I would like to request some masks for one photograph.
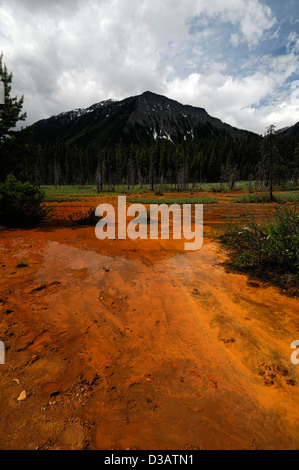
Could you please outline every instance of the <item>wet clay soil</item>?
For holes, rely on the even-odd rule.
[[[0,231],[0,338],[6,346],[6,364],[0,367],[0,449],[245,449],[295,449],[299,447],[299,412],[298,408],[299,366],[291,363],[291,343],[299,337],[298,300],[284,296],[275,288],[251,281],[244,275],[228,273],[222,263],[226,259],[219,246],[206,237],[203,248],[197,252],[185,252],[181,241],[98,241],[93,227],[66,227],[53,224],[42,229]],[[246,208],[228,203],[205,206],[205,227],[233,219]],[[58,216],[78,210],[77,206],[64,204],[57,209]],[[270,206],[250,207],[255,214],[263,216]],[[29,266],[22,268],[16,267],[20,260],[27,260]],[[26,391],[26,399],[18,401],[22,391]]]

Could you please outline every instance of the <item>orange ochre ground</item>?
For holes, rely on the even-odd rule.
[[[277,288],[250,281],[247,276],[228,272],[222,262],[227,258],[220,246],[209,238],[209,228],[220,223],[232,221],[249,210],[261,219],[274,208],[269,205],[233,204],[228,198],[204,207],[204,247],[198,252],[186,252],[181,241],[97,240],[94,227],[70,227],[62,219],[70,213],[104,202],[103,198],[91,201],[52,204],[56,215],[49,226],[30,230],[4,230],[0,232],[0,338],[6,346],[6,365],[0,365],[0,449],[91,449],[190,450],[203,449],[299,449],[299,366],[291,363],[291,343],[299,338],[299,321],[298,300],[283,295]],[[16,268],[20,260],[27,260],[28,267]],[[104,201],[116,204],[118,198],[109,198]],[[26,399],[17,401],[24,391]]]

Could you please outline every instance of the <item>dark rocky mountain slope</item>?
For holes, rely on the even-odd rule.
[[[146,92],[138,96],[130,97],[121,101],[103,101],[88,108],[74,110],[37,122],[34,126],[34,132],[35,140],[41,144],[61,142],[68,144],[75,144],[79,147],[85,148],[90,146],[107,145],[112,145],[121,140],[126,144],[150,144],[159,139],[163,139],[178,143],[185,141],[195,140],[205,137],[227,136],[234,137],[242,137],[251,133],[235,128],[208,114],[205,109],[181,104],[165,97],[150,92]]]

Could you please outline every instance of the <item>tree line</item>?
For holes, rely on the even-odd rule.
[[[57,142],[53,145],[40,146],[34,143],[30,129],[14,134],[1,145],[0,168],[0,180],[4,180],[7,174],[13,173],[20,181],[28,181],[36,185],[79,185],[96,184],[100,193],[104,187],[113,191],[116,185],[137,186],[141,189],[145,184],[150,185],[153,190],[156,185],[168,184],[183,190],[187,184],[195,184],[207,182],[215,182],[229,185],[232,190],[236,180],[259,179],[271,183],[289,181],[297,181],[299,176],[298,171],[299,167],[298,160],[299,150],[298,137],[280,137],[272,131],[263,137],[250,135],[242,138],[208,138],[176,145],[166,141],[160,141],[149,146],[126,145],[121,141],[113,146],[82,148]]]
[[[183,191],[187,185],[209,182],[214,182],[228,185],[232,190],[236,180],[247,180],[260,179],[271,189],[275,183],[281,184],[286,181],[292,181],[295,187],[299,176],[299,145],[297,136],[281,137],[276,134],[274,126],[270,126],[264,136],[250,134],[240,138],[224,137],[205,138],[176,144],[161,139],[148,146],[134,144],[126,145],[121,141],[109,146],[80,148],[75,145],[66,145],[61,142],[49,143],[42,147],[34,142],[32,127],[19,132],[12,131],[18,121],[26,119],[26,114],[22,114],[23,99],[11,98],[11,89],[12,75],[3,64],[0,54],[0,79],[4,82],[5,94],[5,105],[0,106],[0,182],[5,180],[7,175],[12,174],[21,181],[28,181],[38,186],[45,185],[79,185],[96,184],[99,193],[105,189],[113,191],[117,185],[125,185],[129,188],[137,185],[141,189],[146,183],[154,190],[156,185],[168,184]]]

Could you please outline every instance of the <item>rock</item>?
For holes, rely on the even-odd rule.
[[[212,380],[210,380],[210,384],[212,388],[217,389],[218,388],[217,383],[216,383]]]
[[[27,399],[27,395],[26,391],[23,391],[20,395],[18,399],[16,400],[19,402],[21,402]]]
[[[39,292],[47,288],[47,285],[45,284],[38,284],[36,285],[35,285],[33,289],[31,287],[30,293]]]

